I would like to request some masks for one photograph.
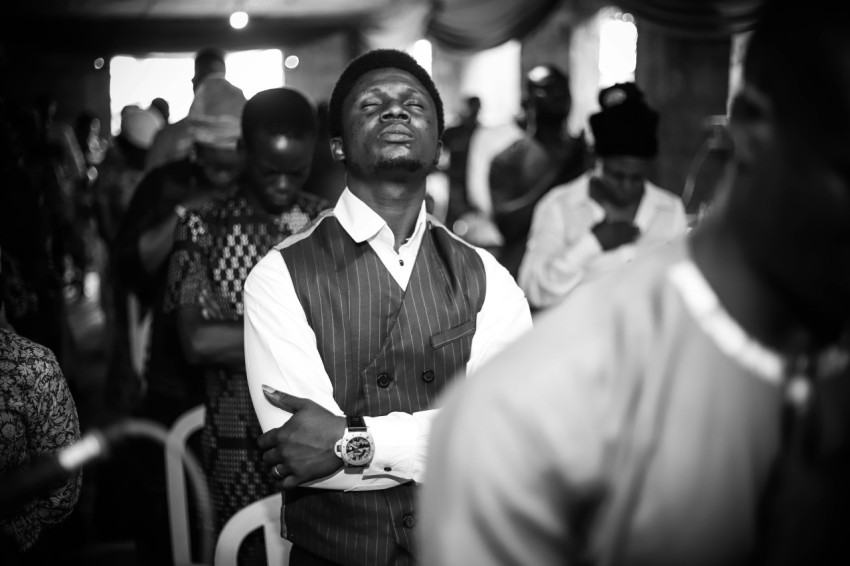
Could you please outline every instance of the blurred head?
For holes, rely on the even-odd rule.
[[[242,140],[240,146],[243,152],[245,166],[244,175],[251,193],[268,212],[280,213],[291,204],[309,176],[319,126],[316,108],[302,93],[289,88],[276,88],[259,92],[246,103],[242,116]]]
[[[157,132],[163,127],[165,122],[157,111],[152,109],[143,109],[135,105],[128,105],[123,108],[121,114],[121,127],[120,136],[127,142],[138,149],[146,150],[150,148]]]
[[[609,200],[620,205],[627,205],[638,201],[643,194],[646,177],[650,163],[658,153],[657,131],[659,118],[658,113],[647,104],[643,93],[634,82],[616,84],[601,90],[598,98],[601,110],[589,119],[595,142],[595,152],[597,156],[598,177],[602,182],[601,186]]]
[[[99,117],[93,112],[86,110],[79,113],[75,119],[73,129],[76,137],[82,148],[87,147],[88,139],[92,136],[99,136],[101,125]]]
[[[193,89],[197,91],[198,88],[205,78],[213,74],[225,74],[226,70],[225,61],[225,52],[219,49],[218,48],[205,48],[197,52],[195,57],[194,64]]]
[[[425,176],[436,165],[441,145],[439,139],[444,129],[443,106],[439,93],[427,72],[409,54],[394,50],[375,50],[358,57],[347,66],[334,87],[329,108],[329,124],[333,157],[338,161],[344,161],[349,174],[370,176],[385,175],[406,177],[412,174]]]
[[[481,108],[481,99],[477,96],[470,96],[465,99],[465,114],[468,120],[472,121],[476,120],[480,112]]]
[[[571,110],[572,102],[568,76],[556,66],[546,64],[533,67],[526,75],[524,89],[524,105],[526,112],[532,113],[536,121],[547,121],[559,123],[566,119]]]
[[[196,164],[200,166],[206,179],[215,186],[225,186],[231,183],[239,173],[241,168],[241,158],[237,150],[237,143],[241,136],[241,117],[246,100],[242,91],[227,81],[223,75],[211,75],[204,80],[198,88],[187,117],[189,128],[194,144],[193,152]]]
[[[744,61],[743,84],[731,107],[730,130],[735,148],[734,157],[735,180],[726,197],[721,217],[729,223],[747,256],[766,281],[773,285],[815,334],[828,339],[850,320],[850,137],[850,25],[845,18],[824,18],[829,2],[814,0],[801,10],[799,4],[778,0],[767,4],[762,21],[751,36]]]

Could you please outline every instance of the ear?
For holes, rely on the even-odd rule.
[[[744,85],[734,99],[731,106],[731,117],[729,125],[729,130],[735,149],[736,159],[743,163],[751,163],[761,151],[764,146],[772,140],[774,134],[773,121],[773,108],[770,99],[758,89],[749,85]]]
[[[442,141],[443,140],[438,140],[436,155],[433,165],[435,168],[438,166],[443,155],[443,151],[444,145]]]
[[[330,138],[330,144],[332,156],[336,162],[341,162],[345,160],[345,153],[343,144],[342,139],[338,137]]]

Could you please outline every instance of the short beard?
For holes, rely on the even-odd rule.
[[[423,172],[429,167],[425,164],[409,157],[393,157],[391,158],[385,157],[378,160],[373,169],[374,173],[387,173],[399,171],[412,173]]]

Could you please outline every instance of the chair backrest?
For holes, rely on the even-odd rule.
[[[186,488],[186,477],[184,472],[183,455],[187,448],[187,442],[191,435],[203,427],[205,416],[205,409],[203,405],[199,405],[181,415],[172,426],[168,433],[165,450],[167,496],[170,525],[173,558],[175,566],[203,566],[202,563],[191,562],[191,547],[189,521],[189,506]]]
[[[259,500],[245,507],[232,516],[224,526],[220,533],[215,547],[214,566],[236,566],[239,548],[242,542],[248,534],[261,527],[264,535],[268,566],[286,566],[289,562],[291,543],[280,536],[281,494],[274,494]]]

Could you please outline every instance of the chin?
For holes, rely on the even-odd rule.
[[[264,204],[267,211],[277,214],[285,211],[289,207],[291,206],[295,199],[295,194],[288,194],[288,195],[264,199]]]

